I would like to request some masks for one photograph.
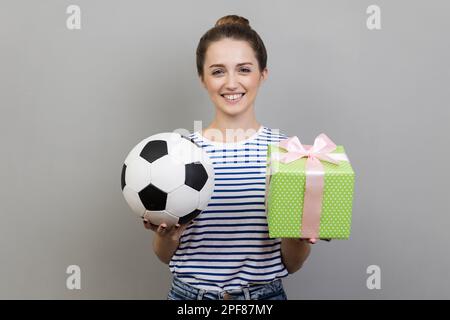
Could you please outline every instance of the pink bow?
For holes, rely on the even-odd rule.
[[[330,153],[336,149],[336,144],[323,133],[316,137],[313,146],[306,145],[302,145],[297,136],[288,138],[279,142],[279,146],[288,151],[280,155],[279,161],[283,163],[288,163],[294,161],[303,157],[307,157],[305,168],[306,172],[306,182],[303,206],[302,223],[302,230],[301,232],[302,238],[318,238],[319,234],[320,218],[322,209],[322,205],[324,185],[324,169],[320,160],[329,162],[335,164],[339,164],[337,156]]]
[[[281,141],[279,144],[282,148],[286,149],[288,152],[283,154],[280,158],[280,162],[287,163],[294,161],[303,157],[307,157],[309,159],[315,159],[315,158],[335,164],[339,164],[337,160],[333,159],[333,156],[329,154],[336,149],[336,146],[331,139],[322,132],[320,135],[316,137],[313,146],[302,145],[297,136],[294,136]]]

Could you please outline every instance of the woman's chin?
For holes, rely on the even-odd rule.
[[[221,109],[223,110],[227,110],[231,112],[240,111],[248,109],[248,103],[245,103],[245,101],[241,101],[235,104],[231,104],[226,102],[223,102],[219,104]]]
[[[225,113],[227,114],[234,115],[242,113],[247,109],[246,106],[234,105],[235,106],[224,105],[226,106],[221,106],[221,110]]]

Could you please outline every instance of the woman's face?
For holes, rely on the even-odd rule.
[[[214,42],[208,47],[205,58],[205,63],[203,67],[203,77],[202,82],[215,106],[222,112],[231,116],[243,113],[253,106],[259,86],[267,78],[267,69],[260,72],[258,63],[253,50],[246,41],[235,40],[228,38]]]

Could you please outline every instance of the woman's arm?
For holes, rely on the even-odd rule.
[[[194,223],[192,221],[187,224],[182,225],[178,224],[171,227],[167,227],[166,223],[163,223],[158,226],[151,223],[149,221],[143,220],[144,225],[146,229],[150,229],[155,232],[153,240],[153,249],[155,253],[162,262],[166,264],[169,264],[172,257],[175,253],[179,245],[181,235],[185,229]]]
[[[155,253],[162,262],[166,264],[169,264],[172,257],[177,249],[179,245],[179,239],[175,239],[166,237],[163,237],[158,234],[154,234],[153,245],[153,249]]]
[[[282,238],[281,246],[281,250],[282,260],[286,268],[289,273],[294,273],[300,269],[310,253],[310,245],[306,239],[294,238]]]

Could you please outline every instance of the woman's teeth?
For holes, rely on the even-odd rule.
[[[241,94],[227,95],[223,95],[223,97],[230,101],[235,101],[241,98],[244,94],[242,92]]]

